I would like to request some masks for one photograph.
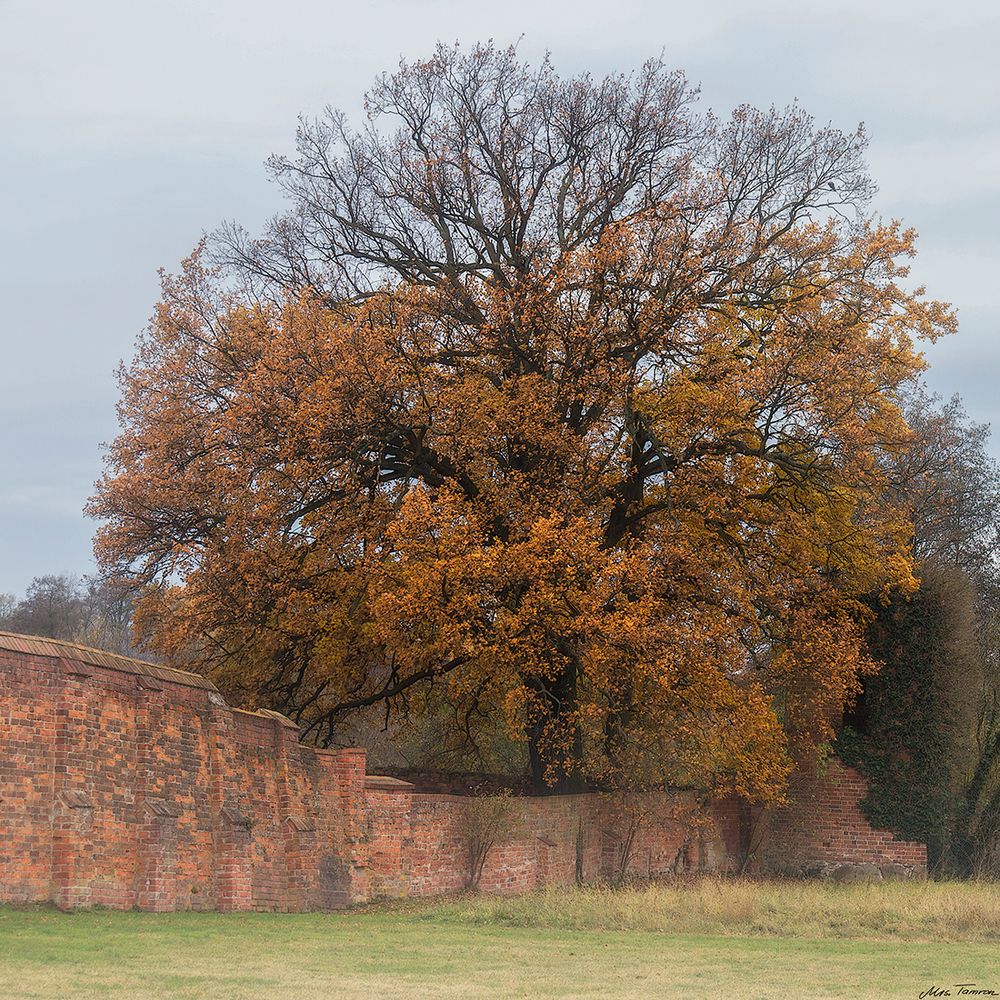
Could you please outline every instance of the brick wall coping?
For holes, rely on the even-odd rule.
[[[0,650],[70,661],[80,664],[88,664],[138,676],[166,681],[185,686],[217,692],[217,688],[210,680],[197,674],[128,657],[64,641],[0,631]]]
[[[361,763],[364,764],[367,753],[366,748],[360,747],[326,748],[309,746],[309,748],[312,753],[319,755],[341,758],[352,756],[362,758]]]
[[[517,794],[510,796],[513,801],[525,803],[546,803],[553,806],[563,802],[571,804],[578,800],[596,799],[606,795],[606,793],[585,790],[585,791],[560,794],[541,794],[521,795]],[[416,791],[421,800],[465,802],[473,798],[484,797],[465,792]]]
[[[299,732],[299,726],[292,720],[283,714],[273,710],[267,709],[261,709],[253,710],[237,708],[231,708],[232,711],[241,715],[247,715],[259,718],[268,719],[277,723],[286,728]]]
[[[368,789],[382,791],[396,791],[403,792],[413,790],[415,786],[412,783],[388,776],[378,775],[366,775],[364,788]]]

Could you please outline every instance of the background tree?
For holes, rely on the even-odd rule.
[[[86,612],[81,580],[77,577],[63,574],[35,577],[28,586],[24,599],[16,603],[7,613],[5,625],[9,630],[60,639],[70,640],[83,628]]]
[[[130,629],[131,597],[127,590],[110,580],[98,577],[60,574],[35,577],[30,583],[23,599],[5,595],[0,601],[0,629],[8,631],[75,642],[128,655],[133,652]]]
[[[970,758],[945,861],[950,872],[977,877],[1000,878],[1000,686],[995,672],[989,675],[975,733],[974,752]],[[995,644],[991,648],[994,655],[997,648]]]
[[[0,622],[6,622],[14,611],[18,603],[18,600],[15,595],[3,593],[0,593]]]
[[[914,595],[896,595],[887,603],[875,602],[876,616],[868,631],[872,654],[884,665],[876,676],[865,679],[863,694],[837,744],[846,762],[860,765],[869,780],[869,791],[863,807],[867,817],[878,829],[890,829],[902,838],[927,843],[929,865],[938,872],[946,862],[971,765],[976,755],[976,733],[985,680],[975,632],[975,592],[968,577],[952,567],[925,563],[919,590]]]
[[[908,449],[894,457],[893,488],[914,512],[914,550],[919,558],[920,589],[913,594],[874,595],[870,602],[875,617],[868,634],[873,655],[884,664],[876,677],[864,678],[860,699],[849,713],[838,744],[845,759],[860,766],[869,778],[870,791],[862,807],[874,825],[928,844],[930,864],[936,871],[967,875],[990,869],[1000,872],[1000,717],[997,713],[1000,678],[996,655],[1000,521],[1000,468],[987,451],[989,426],[971,423],[958,397],[943,402],[918,386],[906,394],[905,411],[914,436]]]
[[[990,425],[971,422],[958,395],[945,401],[918,385],[909,390],[904,399],[904,412],[914,437],[907,449],[895,456],[893,475],[895,486],[911,508],[914,522],[914,554],[919,560],[954,567],[973,579],[981,608],[997,605],[1000,581],[1000,468],[989,452]]]
[[[865,135],[818,127],[799,109],[738,109],[727,122],[695,114],[686,80],[654,60],[630,77],[560,79],[547,62],[532,70],[511,51],[445,49],[379,80],[366,99],[369,124],[354,132],[339,112],[299,126],[297,159],[271,162],[293,205],[258,241],[231,227],[214,245],[214,267],[197,253],[172,280],[123,383],[122,429],[90,512],[107,520],[96,541],[101,563],[142,588],[136,626],[154,649],[201,664],[232,697],[285,710],[319,743],[335,742],[346,716],[378,704],[391,716],[445,703],[469,733],[481,717],[502,718],[509,735],[523,741],[535,785],[561,788],[628,775],[766,797],[779,794],[792,755],[807,756],[832,735],[832,722],[871,662],[863,646],[863,595],[882,588],[911,586],[907,513],[888,491],[890,458],[908,436],[895,396],[923,365],[912,341],[952,329],[948,308],[901,288],[914,234],[866,217]]]

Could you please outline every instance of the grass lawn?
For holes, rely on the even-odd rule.
[[[481,897],[371,907],[346,913],[295,915],[150,914],[107,912],[64,914],[48,909],[0,909],[0,996],[7,998],[211,998],[217,1000],[413,997],[546,997],[915,998],[934,985],[960,995],[954,984],[969,983],[1000,992],[1000,887],[984,885],[827,886],[704,881],[685,887],[655,887],[635,891],[558,890],[507,901]]]

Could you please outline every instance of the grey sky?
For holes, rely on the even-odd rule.
[[[869,163],[881,189],[875,205],[885,216],[901,216],[922,233],[915,277],[960,308],[961,333],[930,350],[932,387],[943,394],[961,393],[973,418],[1000,424],[998,309],[994,304],[1000,255],[1000,8],[988,3],[840,2],[645,3],[634,0],[508,0],[496,5],[446,1],[226,0],[86,0],[0,0],[0,583],[0,591],[20,593],[35,574],[91,570],[90,539],[95,526],[79,513],[101,469],[101,444],[116,433],[114,368],[129,353],[157,298],[157,267],[174,268],[203,232],[232,217],[255,229],[283,205],[261,166],[268,153],[290,151],[297,114],[318,114],[329,103],[354,113],[374,75],[407,57],[426,56],[437,40],[514,42],[523,33],[522,52],[533,60],[548,48],[560,72],[628,70],[658,51],[702,86],[702,105],[724,113],[737,103],[784,104],[796,98],[819,119],[849,128],[864,119],[873,136]]]

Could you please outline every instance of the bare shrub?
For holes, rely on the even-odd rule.
[[[515,835],[518,826],[517,802],[508,789],[497,793],[471,797],[467,800],[459,821],[459,829],[468,851],[468,876],[467,887],[473,889],[478,888],[487,858],[495,845],[508,841]]]

